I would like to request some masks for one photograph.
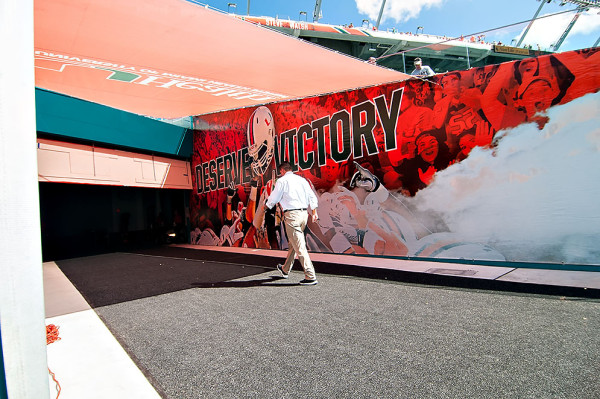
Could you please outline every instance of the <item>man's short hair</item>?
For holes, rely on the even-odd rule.
[[[279,168],[280,170],[282,169],[287,172],[293,170],[291,164],[288,162],[284,162],[280,164]]]

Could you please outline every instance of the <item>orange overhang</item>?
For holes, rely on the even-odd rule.
[[[182,0],[35,0],[35,66],[37,87],[138,114],[161,118],[173,118],[210,113],[220,111],[408,79],[408,75],[372,65],[362,61],[198,5]]]

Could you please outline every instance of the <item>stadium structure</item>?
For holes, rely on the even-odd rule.
[[[600,2],[587,0],[559,1],[560,6],[576,6],[572,19],[558,40],[548,49],[522,45],[531,25],[538,19],[543,6],[553,0],[543,0],[535,14],[530,20],[518,24],[527,25],[520,38],[509,43],[488,42],[485,37],[495,29],[482,32],[476,32],[460,37],[451,37],[427,34],[423,32],[423,27],[418,26],[415,32],[404,32],[395,29],[379,30],[379,24],[387,1],[383,1],[377,22],[373,23],[365,18],[361,26],[323,24],[318,22],[320,18],[322,0],[316,0],[313,22],[302,20],[296,21],[268,16],[243,16],[232,14],[237,17],[348,55],[365,60],[375,58],[379,65],[409,74],[413,68],[413,60],[419,57],[437,73],[442,73],[455,70],[461,70],[551,53],[558,50],[582,13],[592,8],[600,8]],[[306,12],[300,12],[299,17],[306,16]]]
[[[60,0],[6,0],[2,11],[8,11],[1,28],[3,48],[10,57],[0,75],[0,133],[3,151],[0,173],[3,177],[2,206],[3,223],[1,272],[4,283],[0,300],[2,318],[0,398],[7,387],[10,397],[48,397],[46,343],[42,338],[44,319],[42,262],[189,239],[189,203],[193,188],[191,162],[194,150],[192,116],[317,95],[405,80],[413,59],[419,56],[438,73],[465,69],[543,54],[540,50],[521,47],[522,38],[511,46],[488,42],[478,33],[460,38],[448,38],[417,32],[383,32],[369,22],[359,28],[319,24],[320,0],[316,0],[314,21],[285,21],[272,18],[221,14],[205,10],[196,1],[162,0]],[[240,44],[263,38],[281,54],[276,60],[261,58]],[[572,22],[549,52],[556,52],[584,9],[599,7],[599,1],[561,1],[565,5],[577,6]],[[263,29],[247,29],[249,25],[230,17],[250,21],[317,45],[313,47]],[[373,57],[383,69],[335,53],[342,53],[365,61]],[[313,76],[308,65],[320,68],[320,76]],[[533,21],[547,1],[542,1]],[[340,68],[349,73],[338,77]]]
[[[164,118],[144,112],[111,106],[57,90],[36,85],[36,110],[43,247],[44,259],[50,259],[75,254],[110,250],[164,240],[165,234],[157,225],[162,223],[160,215],[185,214],[191,184],[189,166],[192,150],[192,132],[191,115],[177,118]],[[316,0],[313,22],[285,20],[272,17],[246,16],[220,11],[225,20],[231,17],[259,25],[263,28],[276,31],[361,60],[376,59],[377,64],[399,72],[411,73],[414,58],[419,57],[437,73],[460,70],[551,53],[561,47],[558,41],[553,51],[544,51],[520,46],[528,29],[514,46],[486,42],[484,33],[455,38],[425,34],[419,28],[415,33],[378,30],[379,23],[365,22],[364,26],[356,27],[318,23],[322,0]],[[90,168],[98,175],[99,164],[65,166],[69,171],[68,176],[57,172],[57,155],[62,151],[99,154],[100,148],[108,148],[119,153],[120,162],[126,159],[139,170],[131,182],[113,177],[87,178],[84,172]],[[598,1],[562,1],[563,5],[577,6],[572,22],[561,36],[562,42],[582,12],[592,7],[600,7]],[[35,66],[38,73],[46,68],[45,64],[54,62],[63,55],[38,52]],[[104,69],[115,73],[109,78],[127,80],[127,69],[111,66]],[[197,8],[211,8],[196,0],[186,0]],[[535,21],[547,0],[541,4],[529,24]],[[184,229],[177,239],[186,240]],[[164,170],[169,170],[169,178],[164,177]],[[80,212],[79,217],[71,217],[74,212]],[[98,61],[91,68],[100,68]],[[76,66],[72,61],[68,69]],[[65,146],[74,147],[66,151]]]

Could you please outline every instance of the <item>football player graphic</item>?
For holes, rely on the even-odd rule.
[[[248,153],[252,160],[251,166],[254,176],[262,176],[266,171],[271,162],[274,154],[275,136],[275,128],[272,114],[268,108],[264,106],[259,106],[252,114],[247,127]]]

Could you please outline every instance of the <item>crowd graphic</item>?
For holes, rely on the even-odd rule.
[[[437,174],[435,181],[412,198],[404,199],[422,212],[434,213],[444,220],[455,238],[465,242],[484,237],[508,259],[531,262],[600,265],[600,207],[597,200],[600,196],[600,103],[600,93],[591,93],[568,103],[551,107],[547,113],[549,120],[541,131],[535,124],[524,124],[510,131],[501,131],[493,148],[475,148],[465,161],[453,165]]]
[[[524,124],[543,135],[550,120],[549,108],[597,91],[600,87],[600,73],[597,69],[600,51],[591,49],[545,56],[391,84],[195,117],[193,166],[196,171],[193,182],[198,192],[192,196],[191,207],[193,230],[191,239],[193,244],[283,249],[287,247],[280,208],[262,215],[262,206],[274,184],[276,164],[287,159],[312,183],[319,198],[319,221],[307,226],[307,243],[311,251],[434,258],[459,258],[485,260],[522,260],[506,246],[498,245],[492,233],[459,234],[456,230],[458,216],[448,217],[443,206],[423,207],[419,200],[444,169],[453,170],[465,163],[474,149],[494,155],[505,137]],[[218,189],[207,189],[210,179],[219,181]],[[393,124],[395,143],[387,134]],[[463,178],[468,178],[470,171],[462,167]],[[558,255],[550,261],[562,261]],[[401,95],[399,104],[393,99]]]

